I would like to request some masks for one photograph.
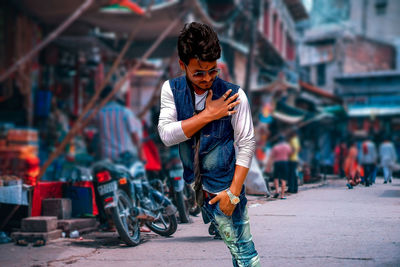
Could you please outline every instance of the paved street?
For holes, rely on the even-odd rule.
[[[400,266],[400,181],[396,178],[393,184],[382,184],[382,180],[378,179],[377,184],[371,187],[356,186],[353,190],[348,190],[344,180],[329,180],[324,186],[302,187],[298,195],[291,195],[285,200],[272,200],[251,196],[249,206],[252,230],[256,247],[261,257],[262,266]],[[44,247],[20,247],[10,244],[0,245],[0,266],[83,266],[87,267],[100,266],[232,266],[229,252],[221,241],[211,239],[207,232],[207,227],[202,223],[201,218],[194,218],[194,224],[179,225],[177,233],[171,238],[165,238],[152,234],[144,234],[144,242],[137,247],[131,248],[120,245],[116,235],[112,233],[94,233],[84,236],[83,240],[61,239],[52,242]]]

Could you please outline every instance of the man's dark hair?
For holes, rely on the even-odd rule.
[[[193,22],[185,25],[180,34],[178,38],[178,43],[177,45],[179,57],[187,66],[189,63],[190,59],[195,58],[202,61],[206,61],[210,62],[219,59],[221,55],[221,50],[218,37],[215,31],[208,25],[196,22]]]

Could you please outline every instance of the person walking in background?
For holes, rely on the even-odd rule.
[[[364,171],[364,177],[363,175],[365,186],[371,186],[373,182],[377,159],[377,153],[375,144],[368,138],[366,138],[362,144],[361,153],[361,157],[360,161],[363,167]]]
[[[106,159],[115,160],[124,152],[129,152],[139,157],[140,159],[145,160],[142,151],[142,125],[140,121],[130,109],[120,104],[116,96],[115,96],[103,107],[102,107],[96,115],[92,123],[97,126],[99,134],[99,153],[101,159]],[[111,85],[107,85],[100,94],[101,99],[106,98],[111,93],[112,89]]]
[[[392,181],[392,177],[393,167],[397,160],[397,157],[394,146],[389,137],[385,137],[384,142],[380,145],[379,149],[380,163],[383,169],[384,177],[384,184],[385,184],[389,181],[390,184]]]
[[[297,129],[293,129],[293,130],[289,136],[289,144],[291,148],[291,154],[289,158],[288,165],[288,192],[291,193],[297,193],[298,191],[298,184],[297,171],[296,173],[298,162],[298,156],[300,149],[300,142],[297,133]]]
[[[273,147],[271,153],[271,159],[274,162],[273,167],[273,176],[274,180],[275,190],[274,198],[280,197],[280,199],[285,199],[286,182],[288,181],[289,171],[288,165],[290,155],[292,154],[292,150],[289,144],[288,144],[283,136],[279,136],[279,140]],[[279,195],[279,181],[281,184],[281,191]]]
[[[334,150],[335,158],[334,169],[334,173],[340,175],[338,176],[342,178],[345,177],[344,165],[346,157],[347,157],[348,151],[346,143],[342,140],[336,145],[336,146]]]

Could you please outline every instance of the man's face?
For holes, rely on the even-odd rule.
[[[202,61],[197,59],[191,58],[188,65],[186,65],[179,59],[180,68],[185,72],[188,79],[192,84],[195,90],[199,93],[203,92],[209,89],[214,81],[218,75],[220,71],[217,67],[217,61],[211,61],[213,62],[206,61]]]

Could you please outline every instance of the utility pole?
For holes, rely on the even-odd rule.
[[[252,72],[254,60],[255,45],[257,33],[257,22],[259,15],[258,17],[260,10],[260,1],[258,0],[251,0],[249,1],[249,5],[248,7],[250,12],[249,21],[250,32],[249,49],[248,58],[247,56],[246,72],[244,90],[249,100],[250,106],[252,102],[251,99],[251,93],[250,91]]]

